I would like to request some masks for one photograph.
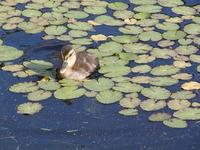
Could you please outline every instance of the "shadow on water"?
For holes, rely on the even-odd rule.
[[[8,90],[9,86],[21,80],[21,79],[12,78],[12,75],[5,72],[0,71],[1,78],[0,81],[0,103],[1,107],[0,112],[0,150],[72,150],[145,150],[172,150],[176,149],[187,150],[199,150],[200,146],[199,140],[200,136],[200,123],[189,123],[189,127],[185,129],[173,129],[164,127],[161,123],[148,123],[147,118],[150,113],[140,113],[140,115],[134,118],[120,116],[116,113],[120,108],[118,104],[104,106],[98,103],[93,99],[82,98],[66,104],[53,98],[49,100],[42,102],[44,109],[38,114],[31,116],[25,116],[16,114],[16,105],[26,102],[27,100],[25,96],[21,94],[11,94]],[[58,64],[58,53],[63,43],[57,43],[58,45],[49,46],[39,45],[44,42],[40,38],[41,34],[32,35],[28,35],[20,31],[13,33],[6,34],[1,29],[0,34],[4,39],[6,45],[10,45],[16,47],[25,51],[25,55],[24,59],[38,59],[51,60],[54,64]],[[101,33],[107,35],[107,31],[118,34],[115,28],[102,26],[104,27],[97,27],[93,34]],[[193,5],[200,4],[199,0],[185,0],[186,5]],[[191,71],[195,71],[194,67]]]

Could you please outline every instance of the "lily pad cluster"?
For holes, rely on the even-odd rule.
[[[98,103],[109,104],[118,103],[122,108],[117,112],[124,116],[132,116],[139,115],[139,112],[149,112],[162,110],[162,112],[152,113],[149,117],[149,121],[161,121],[165,126],[176,128],[183,128],[187,127],[187,120],[199,120],[198,114],[200,110],[199,101],[191,102],[196,96],[194,91],[200,89],[200,83],[193,76],[194,73],[198,75],[200,71],[200,59],[199,50],[200,40],[199,36],[200,32],[200,27],[199,6],[185,6],[183,0],[175,0],[171,1],[163,0],[129,0],[129,3],[123,2],[110,2],[97,0],[93,1],[89,0],[80,1],[52,0],[5,0],[0,2],[0,27],[7,31],[12,31],[18,29],[30,34],[42,33],[42,38],[45,40],[56,39],[62,41],[68,41],[74,46],[76,51],[86,51],[95,55],[99,58],[100,64],[100,68],[98,72],[103,75],[97,79],[90,79],[87,81],[81,82],[65,79],[58,81],[55,78],[55,69],[51,62],[43,60],[27,60],[21,63],[10,63],[5,65],[1,70],[12,72],[13,76],[24,78],[32,76],[39,76],[43,78],[41,81],[16,83],[9,88],[11,92],[27,94],[27,98],[30,102],[18,106],[18,112],[25,114],[32,114],[39,111],[43,107],[37,102],[54,96],[58,100],[73,100],[82,96],[95,97]],[[22,56],[23,52],[12,47],[3,45],[3,41],[0,41],[0,61],[11,61]],[[106,34],[100,31],[105,27],[119,31],[117,35],[115,33],[109,32]],[[165,7],[175,14],[174,17],[164,11]],[[196,65],[196,72],[191,73],[189,69]],[[25,7],[19,10],[17,4],[21,4]],[[170,109],[170,114],[163,111]],[[98,34],[93,34],[96,30]],[[49,11],[44,12],[45,8]],[[29,111],[33,109],[36,111]]]

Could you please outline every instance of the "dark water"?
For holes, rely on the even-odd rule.
[[[176,150],[200,150],[200,123],[189,122],[189,127],[185,129],[174,129],[168,128],[159,123],[149,123],[148,120],[149,113],[141,112],[139,116],[133,117],[124,117],[117,114],[117,113],[120,108],[118,104],[105,106],[96,102],[95,99],[82,98],[74,101],[70,104],[67,104],[54,98],[42,102],[44,109],[38,114],[31,116],[25,116],[16,114],[16,105],[27,102],[26,97],[22,94],[11,94],[8,90],[9,86],[17,82],[22,79],[13,78],[10,73],[0,71],[0,150]],[[23,49],[25,50],[25,59],[40,59],[49,60],[54,63],[58,63],[57,56],[60,47],[52,47],[30,50],[24,47],[25,45],[34,46],[43,42],[40,38],[42,34],[32,35],[28,35],[20,31],[10,34],[0,30],[1,37],[4,37],[5,45],[8,45]],[[95,33],[99,33],[106,34],[108,30],[115,34],[117,30],[114,28],[104,27],[96,28]],[[186,0],[186,5],[194,5],[200,3],[199,0]],[[35,78],[31,78],[31,80],[36,80]]]

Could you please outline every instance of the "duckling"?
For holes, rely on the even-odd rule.
[[[66,45],[62,47],[61,51],[61,55],[62,65],[59,71],[60,76],[63,78],[65,78],[77,80],[83,80],[87,78],[89,76],[96,70],[99,65],[99,61],[98,58],[89,53],[84,51],[76,53],[74,49],[69,45]]]

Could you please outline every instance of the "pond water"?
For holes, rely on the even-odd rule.
[[[84,150],[128,150],[132,149],[143,150],[172,150],[176,149],[187,150],[199,150],[200,146],[199,140],[200,136],[200,122],[196,122],[188,121],[188,127],[183,129],[177,129],[169,128],[160,123],[149,123],[148,118],[151,112],[145,112],[139,109],[139,115],[132,117],[123,116],[118,114],[118,111],[122,109],[118,102],[111,105],[104,105],[97,102],[95,98],[82,97],[70,102],[64,102],[57,100],[53,97],[41,102],[44,108],[38,113],[34,115],[22,115],[16,113],[16,106],[23,103],[27,102],[27,97],[23,94],[18,94],[12,93],[8,90],[10,86],[18,82],[29,81],[37,81],[39,77],[30,77],[26,79],[14,78],[11,73],[0,70],[0,150]],[[0,36],[3,40],[4,45],[12,46],[24,50],[25,55],[13,62],[20,63],[25,60],[38,59],[47,60],[58,66],[60,62],[59,61],[58,55],[60,51],[61,45],[49,46],[45,46],[45,41],[41,39],[42,33],[34,34],[30,35],[20,30],[16,30],[12,32],[0,30]],[[90,35],[96,34],[113,35],[118,35],[119,33],[116,27],[103,25],[95,28],[95,31],[90,32]],[[192,6],[200,4],[199,0],[185,0],[185,5]],[[192,66],[185,72],[196,72],[196,65]],[[156,61],[156,64],[151,65],[167,64],[168,60],[166,61]],[[198,74],[194,75],[195,81],[200,81]],[[166,9],[165,11],[170,14],[175,15],[170,10]],[[44,46],[37,48],[39,44],[44,44]],[[131,3],[127,0],[122,1],[128,3]],[[199,94],[195,99],[200,99]],[[112,0],[106,0],[109,2],[115,2]],[[52,44],[56,42],[56,40],[52,40]],[[98,42],[93,45],[94,46],[98,45]]]

